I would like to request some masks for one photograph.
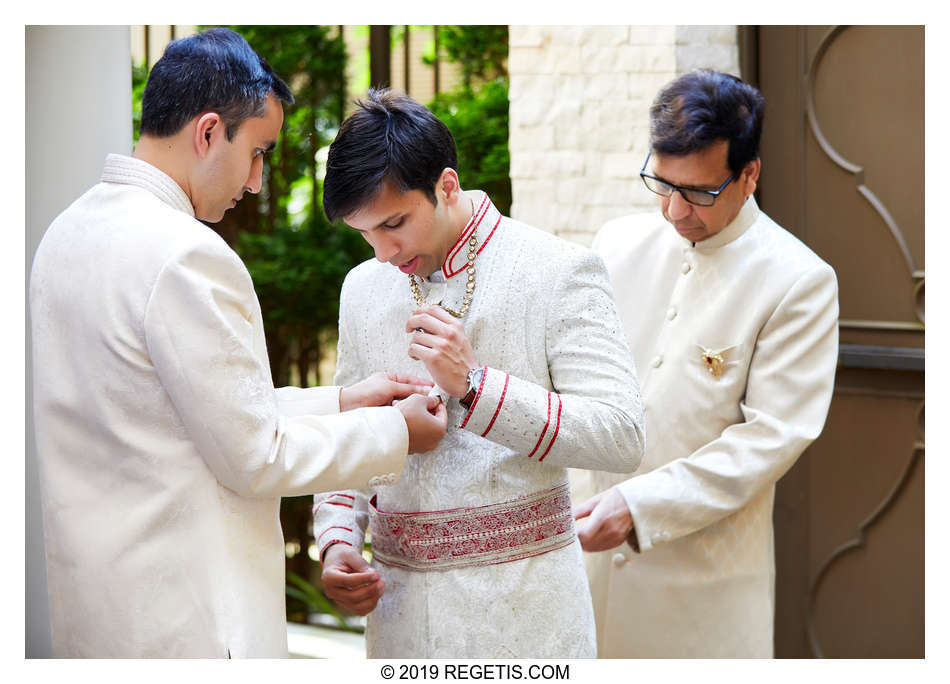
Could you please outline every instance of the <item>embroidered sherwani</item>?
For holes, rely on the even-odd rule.
[[[681,237],[659,213],[619,218],[603,226],[593,245],[607,263],[626,334],[640,371],[649,444],[636,475],[630,479],[596,472],[575,475],[576,500],[619,483],[634,520],[640,553],[627,546],[586,556],[597,618],[599,651],[603,657],[770,657],[773,651],[774,563],[772,518],[774,485],[822,429],[831,398],[837,357],[837,286],[834,271],[801,242],[769,219],[750,197],[735,220],[715,236],[695,244]]]
[[[468,240],[474,232],[477,238],[476,287],[470,310],[462,321],[478,362],[487,368],[481,386],[469,412],[451,397],[448,402],[449,431],[434,451],[409,457],[400,481],[381,481],[369,491],[335,491],[316,498],[314,532],[321,550],[336,540],[360,549],[367,523],[367,497],[375,493],[377,509],[389,512],[414,512],[488,506],[547,491],[566,482],[567,466],[631,473],[639,461],[643,443],[642,415],[634,366],[621,329],[602,260],[589,250],[500,215],[483,192],[472,193],[476,210],[442,267],[419,286],[430,302],[458,308],[465,290]],[[367,621],[367,650],[369,657],[594,657],[595,641],[592,607],[578,542],[572,528],[565,547],[518,560],[460,568],[416,570],[373,561],[386,583],[385,593]],[[349,272],[341,293],[337,383],[383,369],[428,377],[424,364],[409,358],[405,322],[416,307],[405,275],[390,265],[369,260]]]
[[[308,494],[335,486],[358,486],[402,468],[408,446],[407,428],[399,411],[391,406],[338,413],[338,388],[273,388],[259,306],[247,268],[219,236],[196,219],[188,197],[171,178],[142,160],[110,154],[100,182],[73,203],[49,227],[36,252],[30,281],[36,438],[43,510],[53,651],[56,657],[286,657],[284,547],[278,512],[280,496]]]

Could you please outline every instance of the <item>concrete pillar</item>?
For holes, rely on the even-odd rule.
[[[26,277],[28,281],[34,253],[49,223],[78,196],[98,181],[107,152],[130,154],[132,146],[130,34],[127,26],[92,27],[27,26],[25,35],[26,137],[25,224]],[[26,582],[25,657],[30,658],[52,657],[42,519],[32,411],[32,362],[29,313],[27,305],[26,346]]]

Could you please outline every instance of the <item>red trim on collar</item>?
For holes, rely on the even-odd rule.
[[[546,450],[543,455],[539,458],[539,462],[542,462],[550,450],[554,443],[558,434],[561,412],[562,407],[562,403],[560,395],[554,395],[558,397],[558,408],[556,424],[553,436]]]
[[[339,529],[344,530],[348,532],[353,532],[352,528],[341,526],[331,526],[322,531],[316,539],[318,540],[324,535],[331,530],[335,529]]]
[[[476,254],[480,254],[487,244],[493,235],[495,231],[499,225],[502,217],[499,212],[499,216],[495,224],[481,245],[476,252]]]
[[[452,272],[447,268],[458,254],[464,245],[476,230],[492,206],[487,194],[485,194],[484,198],[463,231],[458,240],[453,246],[445,260],[442,266],[443,275],[447,278],[451,278],[464,270],[467,266],[467,262],[460,268]],[[483,248],[486,241],[482,245]]]

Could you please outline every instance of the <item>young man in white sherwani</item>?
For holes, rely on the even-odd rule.
[[[447,128],[424,107],[406,97],[373,91],[342,127],[329,152],[323,204],[330,219],[340,217],[368,241],[377,256],[349,272],[341,296],[337,383],[380,369],[431,377],[447,404],[448,434],[430,455],[409,458],[400,481],[380,479],[369,490],[332,491],[316,498],[314,533],[324,557],[324,579],[328,596],[368,617],[366,638],[369,657],[499,658],[592,657],[596,655],[592,605],[572,519],[566,467],[629,472],[637,466],[644,442],[637,377],[614,305],[602,260],[590,251],[501,215],[482,191],[463,191],[459,182],[455,144]],[[367,526],[372,534],[374,568],[360,555]]]
[[[585,472],[576,477],[575,493],[598,494],[576,508],[578,517],[589,517],[579,530],[589,570],[597,620],[599,652],[606,657],[772,657],[775,585],[772,515],[775,484],[822,430],[831,397],[837,358],[837,285],[834,271],[801,242],[761,212],[752,196],[761,170],[758,155],[764,100],[758,91],[729,75],[703,71],[687,74],[662,89],[651,109],[651,150],[641,174],[647,187],[660,196],[660,212],[617,219],[604,226],[593,243],[607,263],[625,330],[642,378],[649,444],[640,468],[632,478]]]
[[[49,227],[36,253],[29,287],[33,334],[35,424],[43,509],[53,653],[57,657],[286,657],[284,546],[279,520],[279,496],[315,493],[329,487],[355,486],[401,471],[408,451],[427,451],[444,435],[445,412],[428,413],[424,396],[417,394],[393,408],[391,400],[429,388],[412,378],[380,375],[346,388],[273,388],[259,306],[247,268],[220,237],[197,219],[216,222],[247,193],[261,190],[262,155],[273,147],[284,119],[280,99],[294,100],[288,88],[236,32],[215,29],[171,43],[152,70],[144,93],[141,137],[133,157],[108,155],[101,181],[66,209]]]

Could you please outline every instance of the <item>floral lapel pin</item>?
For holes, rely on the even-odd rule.
[[[701,348],[701,356],[707,371],[717,380],[721,378],[724,368],[724,362],[722,354],[710,350],[705,348]]]

